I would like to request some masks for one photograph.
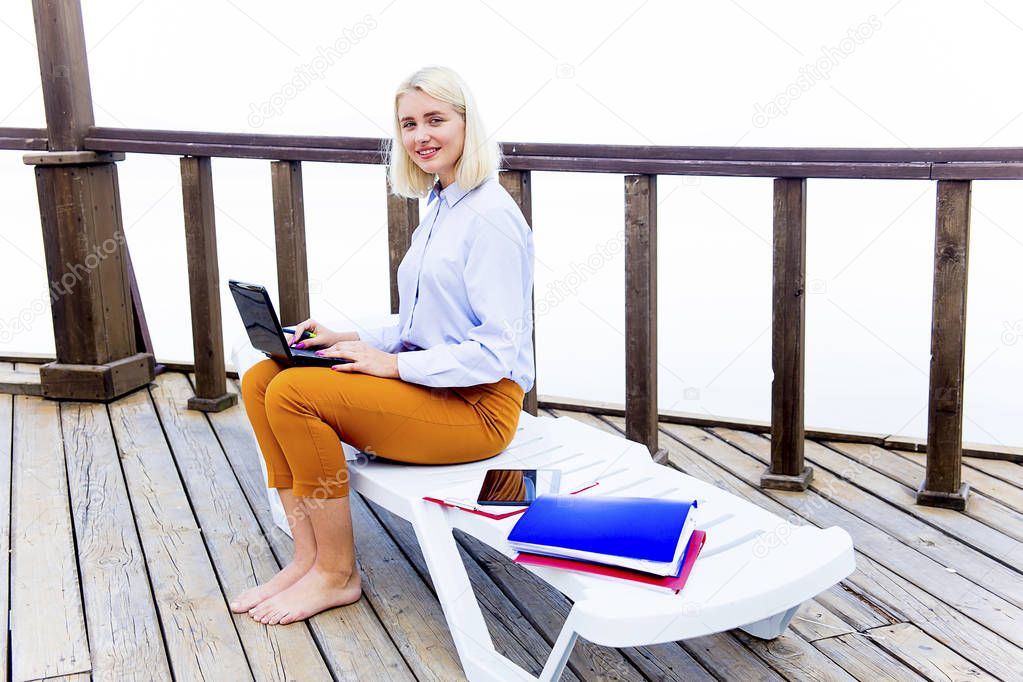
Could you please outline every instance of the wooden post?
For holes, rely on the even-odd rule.
[[[502,186],[516,202],[526,221],[532,231],[531,173],[527,170],[504,170],[499,173],[499,180]],[[531,291],[531,302],[530,315],[534,353],[534,385],[524,397],[523,402],[523,409],[530,414],[536,416],[538,412],[538,394],[536,378],[535,296]]]
[[[392,193],[388,182],[387,189],[388,238],[389,252],[390,303],[391,314],[399,313],[399,293],[397,277],[397,271],[400,264],[411,243],[411,236],[419,222],[419,204],[418,199],[407,199]]]
[[[929,380],[927,455],[925,478],[917,493],[917,504],[961,510],[965,509],[970,485],[961,479],[964,368],[971,192],[971,181],[941,180],[937,182],[937,199],[934,262],[930,373]]]
[[[25,164],[34,165],[50,291],[57,361],[43,365],[40,371],[41,394],[50,398],[86,400],[110,400],[149,383],[154,375],[154,356],[137,348],[126,243],[122,222],[115,162],[123,159],[125,155],[83,151],[85,133],[94,122],[81,9],[78,0],[32,0],[45,113],[47,120],[48,152],[25,155]]]
[[[302,174],[301,161],[273,161],[271,165],[271,174],[275,227],[279,307],[282,325],[296,324],[310,318],[309,288]]]
[[[217,255],[211,161],[209,157],[186,156],[180,159],[191,311],[193,347],[196,377],[195,396],[188,400],[188,408],[208,412],[218,412],[237,403],[237,395],[227,391],[219,285],[219,269]]]
[[[626,347],[626,437],[647,446],[656,461],[666,460],[667,451],[659,448],[657,378],[657,204],[656,175],[626,175],[625,180],[625,307]]]
[[[804,372],[805,314],[806,178],[779,178],[774,181],[773,275],[772,356],[771,463],[761,477],[761,488],[802,491],[808,487],[812,478],[812,469],[804,465]]]

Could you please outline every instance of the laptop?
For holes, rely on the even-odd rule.
[[[290,347],[268,293],[263,286],[229,279],[229,287],[251,343],[255,348],[276,361],[292,366],[328,367],[352,361],[340,358],[326,358],[315,355],[315,351]]]

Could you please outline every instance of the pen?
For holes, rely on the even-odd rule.
[[[309,338],[315,338],[316,334],[307,330],[305,330],[300,340],[303,340]],[[294,328],[284,328],[281,330],[287,333],[294,334],[295,331]]]

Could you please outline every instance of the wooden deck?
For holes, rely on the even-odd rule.
[[[409,524],[353,496],[352,506],[365,595],[357,604],[323,613],[306,623],[267,628],[228,611],[226,598],[272,575],[290,555],[290,539],[271,522],[256,452],[241,407],[210,415],[183,408],[193,392],[189,376],[168,372],[149,387],[109,405],[45,401],[37,397],[0,395],[0,490],[10,514],[0,514],[1,560],[11,580],[0,580],[0,597],[10,605],[10,638],[0,640],[10,679],[140,680],[454,680],[464,677]],[[913,493],[923,474],[923,456],[858,445],[806,441],[806,457],[815,470],[814,486],[807,493],[765,492],[756,486],[769,454],[770,440],[749,432],[661,424],[660,439],[672,466],[714,483],[796,522],[846,528],[856,544],[858,570],[847,580],[804,605],[783,637],[764,643],[737,631],[671,644],[618,651],[579,641],[563,679],[684,680],[950,680],[1023,679],[1023,464],[967,458],[964,476],[976,490],[965,513],[915,506]],[[486,547],[459,533],[460,545],[498,649],[537,674],[571,603]],[[559,412],[617,433],[625,428],[621,418]],[[33,366],[0,364],[0,371],[33,372]]]

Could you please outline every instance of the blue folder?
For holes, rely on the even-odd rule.
[[[635,497],[611,497],[564,495],[539,496],[523,514],[509,534],[508,542],[565,549],[657,562],[673,562],[683,532],[691,533],[691,523],[687,532],[686,521],[697,502]]]

